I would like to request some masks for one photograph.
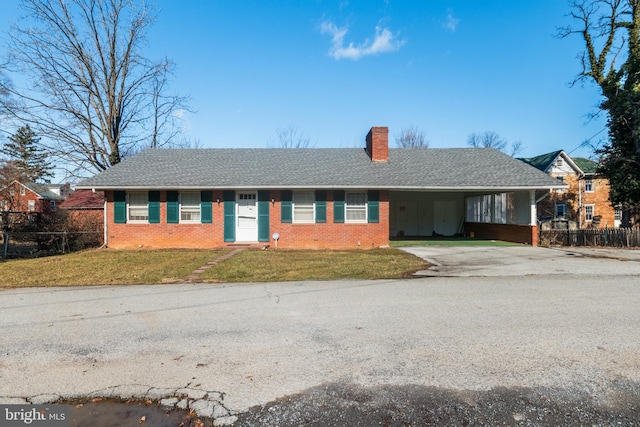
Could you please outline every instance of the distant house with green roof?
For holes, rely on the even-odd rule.
[[[571,156],[563,150],[559,150],[534,157],[519,159],[570,186],[565,190],[551,190],[548,197],[539,197],[537,208],[539,218],[543,221],[548,220],[567,220],[573,222],[579,228],[595,227],[600,228],[612,228],[621,226],[622,213],[620,209],[614,209],[609,200],[609,183],[608,179],[597,173],[597,163],[589,159]]]

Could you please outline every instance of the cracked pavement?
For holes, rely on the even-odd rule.
[[[0,289],[0,403],[43,402],[82,397],[146,397],[191,405],[196,402],[222,424],[231,423],[250,408],[329,383],[368,387],[415,385],[453,390],[488,390],[496,387],[569,390],[606,403],[615,381],[640,382],[640,337],[636,331],[640,321],[639,263],[590,256],[588,269],[583,257],[564,256],[562,266],[572,274],[543,271],[539,274],[529,274],[527,268],[517,277],[509,267],[501,277],[432,277],[404,280],[261,283],[245,284],[190,284],[118,287]],[[532,252],[512,257],[512,265],[524,265],[537,248]],[[443,262],[447,256],[434,253]]]

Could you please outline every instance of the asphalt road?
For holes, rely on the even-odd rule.
[[[534,264],[516,276],[503,258],[504,275],[467,275],[399,280],[304,282],[215,285],[202,284],[0,290],[0,403],[16,403],[23,398],[48,399],[106,395],[127,397],[183,389],[205,391],[230,414],[239,414],[287,395],[318,390],[328,384],[358,390],[386,387],[432,388],[454,393],[478,393],[497,388],[542,390],[567,396],[586,396],[591,403],[614,409],[619,404],[620,384],[633,391],[640,382],[640,264],[633,258],[563,255],[562,272],[550,273],[534,257],[548,258],[548,252],[533,248],[513,259],[511,265]],[[441,267],[451,261],[446,252],[429,254]]]

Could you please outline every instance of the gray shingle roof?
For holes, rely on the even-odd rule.
[[[324,149],[168,149],[148,150],[81,182],[77,188],[102,190],[144,188],[167,189],[206,188],[227,189],[250,188],[358,188],[435,190],[557,188],[559,182],[535,168],[494,149],[461,148],[457,149],[390,149],[388,163],[372,163],[365,150],[354,148]]]

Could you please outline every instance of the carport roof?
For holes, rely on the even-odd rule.
[[[484,148],[389,149],[389,162],[372,162],[365,150],[354,148],[274,149],[149,149],[81,182],[77,188],[101,190],[130,189],[199,189],[203,188],[234,189],[306,188],[311,189],[344,188],[451,191],[469,191],[565,188],[557,180],[531,166],[494,149]]]

